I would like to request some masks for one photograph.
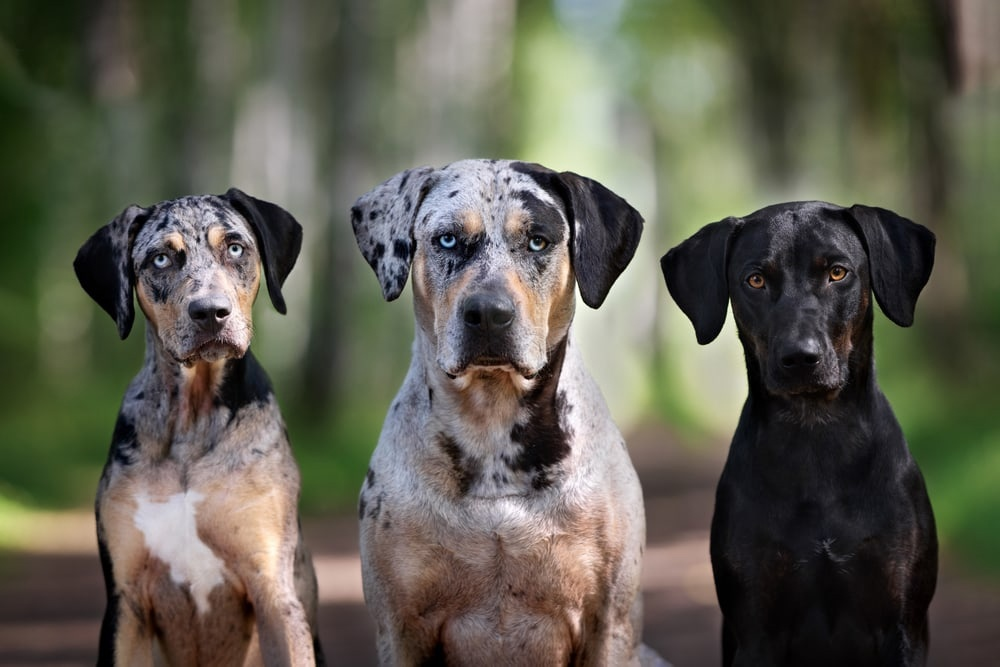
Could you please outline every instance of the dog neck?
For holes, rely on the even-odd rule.
[[[559,341],[550,352],[547,363],[537,375],[529,380],[506,371],[478,370],[453,378],[441,370],[432,357],[423,357],[421,377],[428,388],[429,413],[426,435],[430,445],[446,452],[461,482],[459,492],[477,495],[509,495],[547,488],[558,474],[553,467],[570,453],[569,434],[564,430],[565,414],[569,408],[559,386],[569,341],[567,337]]]
[[[159,410],[172,416],[164,422],[173,430],[167,440],[185,439],[193,433],[210,439],[212,430],[225,426],[226,421],[219,421],[217,412],[220,406],[229,406],[231,415],[238,403],[245,402],[242,389],[246,384],[246,375],[257,367],[249,351],[241,358],[231,358],[214,361],[197,361],[192,364],[185,364],[176,360],[166,350],[152,326],[147,324],[145,368],[151,371],[147,379],[147,395],[157,395],[166,397],[166,405]]]

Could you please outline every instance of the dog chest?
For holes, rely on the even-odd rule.
[[[828,638],[847,632],[864,618],[864,625],[874,628],[895,624],[902,598],[906,595],[901,582],[913,566],[914,538],[912,522],[876,513],[865,514],[865,504],[836,502],[823,503],[814,498],[778,504],[732,499],[717,507],[713,523],[712,566],[721,574],[721,598],[768,600],[761,613],[770,623],[793,630],[793,634]]]
[[[133,522],[142,534],[146,546],[151,556],[163,562],[169,569],[170,580],[176,585],[187,589],[199,614],[210,612],[209,594],[225,581],[225,564],[201,538],[198,531],[197,509],[204,496],[196,491],[177,492],[163,500],[152,500],[145,493],[138,497]]]
[[[277,537],[271,529],[270,540],[259,525],[272,514],[277,497],[258,488],[259,493],[242,492],[223,481],[184,487],[162,474],[156,481],[119,476],[102,492],[98,502],[100,533],[113,563],[116,584],[123,595],[142,607],[150,605],[154,613],[162,613],[163,599],[171,599],[171,605],[190,609],[185,613],[204,619],[217,615],[223,607],[244,605],[247,598],[243,570],[234,570],[230,554],[251,547],[258,553],[269,553]],[[254,488],[251,478],[246,486]]]
[[[229,505],[228,512],[234,518],[228,529],[219,525],[220,504],[217,490],[203,487],[184,491],[167,484],[119,477],[116,483],[103,490],[98,504],[99,538],[113,572],[114,592],[119,601],[113,627],[126,628],[136,622],[143,626],[171,664],[241,664],[249,648],[255,646],[254,611],[243,565],[231,557],[234,550],[249,554],[247,547],[220,538],[229,532],[252,532],[256,529]],[[247,539],[263,552],[270,547],[265,539]]]
[[[402,610],[404,627],[421,628],[430,637],[461,639],[466,649],[477,648],[473,654],[454,645],[457,655],[503,656],[503,651],[525,644],[550,651],[539,664],[554,664],[550,657],[581,637],[583,620],[608,603],[608,588],[616,555],[608,552],[608,537],[595,517],[592,522],[558,520],[552,508],[540,509],[518,498],[473,502],[462,508],[448,508],[446,518],[418,507],[396,508],[387,497],[380,512],[392,514],[392,524],[363,522],[363,540],[373,540],[370,575],[376,575]],[[445,520],[451,528],[446,532],[432,527]]]

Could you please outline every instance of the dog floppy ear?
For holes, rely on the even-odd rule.
[[[673,299],[693,324],[699,344],[708,344],[718,336],[725,322],[729,297],[726,267],[730,237],[741,221],[736,218],[731,217],[705,226],[695,234],[666,253],[661,259],[660,264],[669,291]]]
[[[643,218],[628,202],[598,182],[571,172],[555,172],[538,164],[520,163],[515,168],[531,176],[539,185],[562,201],[566,211],[571,232],[571,247],[573,266],[581,296],[585,304],[594,309],[601,306],[611,287],[632,259],[642,234]]]
[[[436,170],[431,167],[418,167],[397,174],[357,199],[351,210],[351,221],[356,240],[362,254],[374,271],[381,285],[385,301],[392,301],[399,297],[406,283],[415,249],[413,232],[417,213],[424,198],[436,180],[433,174]]]
[[[248,195],[236,188],[230,188],[222,197],[247,221],[255,234],[262,253],[262,261],[269,297],[275,309],[283,315],[287,310],[281,288],[285,280],[292,269],[300,251],[302,242],[302,227],[289,212],[277,205]]]
[[[642,234],[644,218],[627,201],[597,182],[571,172],[561,172],[559,176],[565,188],[564,198],[570,215],[572,252],[575,272],[582,299],[590,308],[598,308],[604,301],[611,287],[632,259]]]
[[[872,288],[879,305],[887,317],[899,326],[907,327],[912,324],[917,298],[929,279],[933,267],[936,238],[927,228],[886,209],[855,204],[848,211],[857,224],[868,253]]]
[[[134,322],[133,290],[135,282],[135,276],[131,261],[131,252],[136,233],[148,216],[149,210],[133,204],[127,208],[111,222],[102,227],[85,242],[78,252],[73,264],[76,275],[85,292],[115,320],[121,340],[129,335]]]

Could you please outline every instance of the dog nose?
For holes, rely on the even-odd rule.
[[[821,357],[821,349],[819,341],[815,338],[809,337],[787,344],[781,351],[779,361],[786,370],[806,370],[817,365]]]
[[[212,295],[191,301],[188,307],[189,316],[194,323],[204,330],[209,331],[219,331],[232,311],[232,306],[230,301],[226,296]]]
[[[467,298],[463,306],[463,318],[466,325],[471,328],[478,329],[484,332],[497,331],[504,329],[510,326],[514,319],[514,306],[512,300],[505,296],[488,293],[478,293]]]

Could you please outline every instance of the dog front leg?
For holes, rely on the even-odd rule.
[[[267,666],[286,665],[290,667],[311,666],[316,664],[312,635],[305,610],[296,593],[290,565],[282,570],[286,576],[267,576],[262,574],[273,568],[260,568],[261,576],[256,577],[248,592],[254,609],[261,654]]]
[[[128,589],[123,590],[119,588],[114,578],[112,562],[100,517],[98,517],[98,535],[99,553],[105,580],[107,600],[100,632],[97,662],[98,667],[113,667],[117,665],[127,665],[150,666],[154,665],[153,650],[153,634],[146,617],[139,615],[138,611],[142,606],[128,599]]]
[[[285,595],[264,605],[254,605],[257,612],[257,626],[262,656],[266,665],[287,665],[291,667],[311,666],[316,664],[311,633],[308,626],[305,613],[298,599],[293,595],[289,596]]]
[[[101,628],[99,650],[96,664],[100,667],[129,666],[144,667],[152,667],[154,663],[153,652],[153,635],[128,604],[122,605],[120,596],[116,594],[109,598]]]

